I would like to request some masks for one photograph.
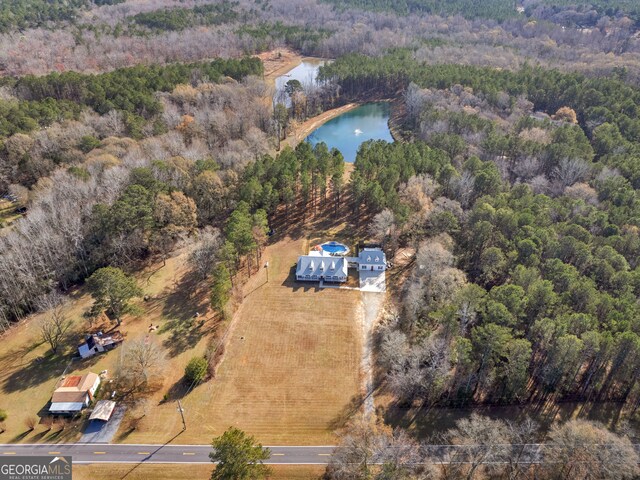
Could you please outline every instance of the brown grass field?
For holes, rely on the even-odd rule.
[[[175,440],[181,443],[205,443],[231,426],[235,426],[253,435],[263,444],[330,444],[335,441],[332,433],[357,406],[360,390],[359,361],[361,348],[358,316],[360,312],[360,293],[355,291],[320,290],[313,284],[303,286],[294,282],[291,273],[297,257],[305,248],[305,241],[285,239],[266,249],[261,262],[269,261],[269,283],[264,268],[245,285],[245,297],[228,334],[225,354],[214,379],[196,388],[182,399],[188,429]],[[153,409],[144,420],[144,427],[131,433],[126,439],[127,443],[166,442],[181,431],[181,423],[175,404],[169,403]]]
[[[90,329],[88,321],[82,315],[90,306],[93,300],[81,289],[72,292],[64,311],[73,323],[67,342],[56,355],[52,355],[49,346],[40,339],[38,324],[42,315],[33,315],[2,336],[2,351],[0,355],[0,408],[7,411],[6,431],[0,435],[0,443],[41,441],[45,442],[70,441],[78,438],[82,420],[65,424],[64,429],[60,423],[50,429],[41,424],[33,431],[29,431],[25,425],[26,418],[45,413],[41,410],[47,405],[57,381],[69,363],[70,356],[86,331]],[[192,356],[204,352],[208,338],[216,327],[216,322],[208,311],[208,292],[205,286],[193,285],[185,265],[186,253],[182,252],[167,260],[166,266],[160,268],[162,264],[154,264],[137,275],[138,283],[151,298],[148,302],[138,301],[143,313],[136,317],[126,317],[119,330],[125,335],[125,341],[149,336],[166,348],[168,365],[163,388],[156,396],[162,396],[165,390],[181,380],[184,367]],[[117,348],[111,352],[71,363],[67,373],[99,372],[106,370],[113,372],[121,350]],[[206,320],[202,326],[192,321],[193,314],[197,311],[201,312]],[[155,332],[149,333],[147,326],[152,323],[161,327]],[[108,391],[108,381],[101,386],[102,393]],[[104,323],[105,330],[113,327]]]
[[[264,444],[330,444],[335,441],[332,432],[359,407],[360,385],[359,361],[361,349],[360,323],[361,303],[359,292],[333,289],[319,290],[315,284],[297,285],[290,274],[298,255],[307,249],[306,240],[286,238],[267,248],[261,262],[270,261],[268,284],[265,269],[254,275],[244,287],[244,299],[232,322],[219,325],[209,312],[206,285],[195,285],[185,264],[186,252],[167,260],[167,266],[153,265],[138,275],[139,283],[151,300],[138,302],[144,313],[136,317],[127,317],[120,328],[127,340],[148,336],[166,348],[167,361],[163,386],[150,399],[151,408],[134,430],[126,417],[114,441],[129,443],[206,443],[232,425],[247,431]],[[66,312],[75,325],[64,355],[51,356],[49,347],[41,342],[37,326],[40,316],[33,316],[5,335],[0,360],[0,407],[8,411],[6,431],[0,435],[0,442],[52,442],[78,440],[83,420],[50,428],[42,424],[30,432],[26,426],[26,419],[42,412],[76,345],[88,329],[88,321],[81,315],[91,306],[91,298],[80,288],[72,294]],[[215,377],[186,394],[182,378],[184,367],[193,355],[202,355],[213,332],[226,330],[230,323],[226,350]],[[67,373],[114,371],[121,348],[71,365]],[[183,432],[179,413],[174,402],[181,398],[188,428]],[[205,322],[202,326],[192,318],[196,311],[204,314]],[[157,332],[148,333],[149,323],[161,326]],[[109,383],[103,383],[102,392],[109,393]],[[166,393],[170,401],[162,401]]]
[[[111,480],[115,479],[138,480],[146,480],[151,478],[155,480],[204,480],[209,478],[213,469],[213,465],[159,465],[145,464],[137,466],[126,464],[109,464],[105,465],[73,465],[73,480]],[[280,466],[270,466],[272,472],[269,478],[273,480],[320,480],[325,468],[319,465],[289,466],[278,465]]]

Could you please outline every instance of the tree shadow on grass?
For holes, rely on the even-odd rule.
[[[55,355],[47,355],[49,356],[35,358],[29,361],[15,369],[6,379],[3,386],[3,390],[8,393],[24,390],[41,384],[61,375],[70,357]]]
[[[3,352],[0,358],[0,379],[5,379],[9,377],[13,369],[17,368],[30,362],[25,359],[29,353],[30,353],[42,344],[38,342],[34,342],[9,351]]]
[[[177,319],[168,320],[160,329],[160,333],[169,332],[169,337],[163,341],[163,345],[168,351],[169,357],[174,357],[194,347],[207,332],[207,329],[203,328],[204,324],[201,320],[192,318],[187,320]]]
[[[184,377],[181,378],[172,385],[166,393],[166,398],[161,402],[164,403],[174,402],[183,398],[190,390],[190,386],[187,382]]]
[[[182,278],[174,290],[167,295],[162,314],[168,318],[173,318],[184,321],[194,319],[195,315],[199,313],[201,315],[208,311],[209,303],[209,298],[208,291],[205,284],[197,279],[195,275],[191,275],[187,273]]]
[[[141,465],[149,458],[160,450],[165,446],[170,444],[182,434],[185,431],[183,430],[176,434],[168,440],[164,442],[164,444],[157,446],[157,448],[150,453],[147,457],[143,458],[140,462],[135,464],[132,468],[121,477],[121,480],[125,479],[137,469]]]
[[[27,430],[17,435],[13,438],[11,439],[10,443],[17,443],[21,441],[29,435],[32,431],[33,430]]]
[[[194,347],[200,340],[204,336],[211,332],[217,323],[206,320],[206,315],[209,309],[209,295],[205,284],[201,282],[193,275],[186,274],[181,279],[174,290],[166,296],[162,313],[164,317],[169,319],[160,329],[159,333],[169,333],[169,337],[163,342],[168,351],[170,357],[174,357],[179,354]]]
[[[344,428],[355,414],[359,412],[363,405],[365,400],[365,394],[356,394],[351,399],[336,416],[328,423],[328,428],[332,430],[338,430]]]

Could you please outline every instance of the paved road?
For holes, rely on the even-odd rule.
[[[71,455],[74,463],[82,464],[99,463],[119,463],[123,464],[154,463],[189,464],[210,463],[209,454],[212,448],[208,445],[175,445],[139,444],[77,444],[0,444],[0,456],[11,455]],[[327,464],[335,447],[331,446],[270,446],[271,457],[265,464]],[[490,463],[502,464],[508,462],[510,453],[522,463],[540,463],[542,459],[542,444],[528,444],[526,445],[494,445]],[[464,446],[446,445],[429,445],[422,448],[431,462],[443,464],[454,463],[465,463],[473,459],[470,455],[477,446],[473,445]],[[640,452],[640,445],[633,446]]]
[[[212,446],[206,445],[159,445],[141,444],[137,445],[127,444],[77,444],[0,444],[0,455],[70,455],[76,464],[99,463],[210,463],[209,455]],[[335,447],[331,446],[271,446],[271,458],[265,463],[274,464],[327,464]]]

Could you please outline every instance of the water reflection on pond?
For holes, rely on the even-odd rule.
[[[288,96],[285,92],[286,83],[291,80],[295,80],[299,81],[304,89],[307,90],[315,85],[315,82],[318,74],[319,68],[325,64],[326,60],[316,59],[304,59],[302,63],[285,74],[276,78],[275,84],[276,88],[275,97],[276,102],[282,103],[289,107],[292,105]]]
[[[360,145],[369,140],[382,140],[393,142],[388,123],[390,112],[390,106],[388,102],[379,102],[366,104],[344,113],[322,125],[306,138],[313,145],[324,141],[330,149],[335,147],[341,151],[346,162],[354,162]]]

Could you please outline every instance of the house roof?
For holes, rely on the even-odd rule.
[[[101,333],[95,334],[90,334],[86,336],[86,341],[79,346],[80,349],[84,345],[89,349],[91,349],[98,345],[105,347],[121,342],[125,339],[120,331],[115,331],[107,335]]]
[[[85,402],[88,391],[56,391],[52,395],[52,403],[77,402],[83,403]]]
[[[347,276],[348,265],[345,258],[325,255],[322,256],[312,255],[299,256],[296,271],[296,275],[323,276]]]
[[[54,392],[52,398],[52,403],[63,402],[84,402],[87,394],[99,379],[98,375],[91,372],[81,376],[76,375],[66,377],[60,380],[58,387]]]
[[[364,248],[359,254],[358,258],[361,263],[371,264],[386,265],[386,256],[384,252],[380,249],[374,248]]]
[[[89,418],[91,420],[97,419],[98,420],[108,421],[116,405],[116,402],[109,400],[99,400],[96,404]]]
[[[79,411],[83,409],[85,403],[79,402],[55,402],[50,405],[49,410],[51,412],[60,412],[75,411]]]

